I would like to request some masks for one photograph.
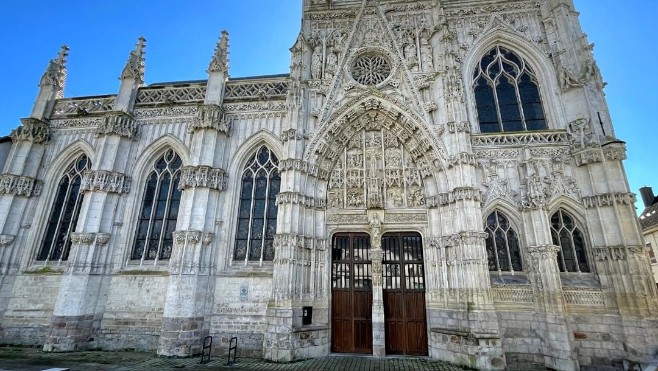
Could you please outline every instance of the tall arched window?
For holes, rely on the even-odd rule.
[[[175,229],[181,196],[181,192],[178,187],[182,162],[178,155],[171,149],[165,152],[161,158],[156,161],[146,181],[143,195],[143,199],[136,230],[132,256],[133,260],[151,260],[170,259],[173,243],[173,233]]]
[[[39,253],[37,259],[42,261],[49,260],[67,260],[71,246],[70,233],[74,231],[76,226],[84,194],[80,191],[83,171],[88,170],[91,164],[87,156],[83,154],[78,157],[75,161],[71,163],[60,179],[56,195],[51,210],[42,245]]]
[[[532,69],[523,58],[502,47],[497,46],[482,58],[474,74],[473,85],[481,133],[539,130],[543,130],[547,128],[536,76]]]
[[[234,254],[234,261],[272,261],[274,257],[274,248],[273,244],[276,227],[277,212],[276,197],[280,188],[280,177],[278,167],[278,159],[267,147],[262,146],[247,163],[242,173],[242,182]]]
[[[485,229],[488,235],[486,239],[486,250],[487,252],[489,271],[522,271],[522,261],[518,239],[517,235],[504,214],[498,211],[495,211],[488,216]]]
[[[554,244],[561,247],[561,252],[558,253],[558,265],[561,272],[590,272],[583,234],[576,225],[573,218],[569,214],[562,210],[558,210],[551,218],[551,229],[552,239]]]

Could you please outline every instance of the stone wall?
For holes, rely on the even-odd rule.
[[[162,323],[162,316],[168,280],[167,276],[131,275],[117,275],[112,277],[111,285],[99,335],[99,346],[103,349],[109,350],[128,349],[134,349],[146,351],[156,351]]]

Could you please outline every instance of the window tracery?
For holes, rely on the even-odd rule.
[[[182,163],[180,158],[173,150],[169,149],[155,162],[146,182],[143,195],[143,199],[136,230],[132,256],[132,260],[161,260],[170,258],[173,245],[173,234],[175,230],[181,197],[181,192],[178,188]]]
[[[242,180],[234,254],[234,261],[272,261],[274,257],[274,236],[276,232],[277,210],[276,197],[280,189],[279,161],[274,153],[263,145],[246,164],[242,173]]]
[[[517,233],[512,227],[504,214],[496,210],[490,214],[487,218],[485,229],[487,236],[485,243],[488,261],[489,270],[501,272],[506,271],[522,271],[522,260]]]
[[[60,179],[56,194],[53,202],[43,241],[37,260],[42,261],[50,260],[67,261],[71,245],[70,233],[75,230],[83,198],[83,192],[81,192],[82,175],[84,171],[89,169],[91,164],[87,156],[83,154],[70,164],[66,171]]]
[[[500,46],[497,46],[482,58],[474,73],[473,85],[480,128],[480,132],[485,133],[520,131],[545,130],[547,126],[542,105],[537,78],[532,68],[525,60],[514,53]]]
[[[377,54],[372,55],[367,54],[359,57],[355,60],[352,69],[352,75],[355,81],[366,86],[375,86],[385,81],[391,74],[391,63],[384,57]]]
[[[559,210],[551,216],[551,231],[553,242],[556,246],[560,246],[561,250],[557,255],[558,265],[561,272],[590,272],[585,245],[584,235],[577,226],[573,218],[567,212]]]

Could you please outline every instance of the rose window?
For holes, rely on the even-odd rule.
[[[357,58],[354,63],[352,69],[352,77],[359,83],[366,86],[372,86],[377,85],[385,81],[391,75],[391,64],[387,59],[380,55],[364,55]]]

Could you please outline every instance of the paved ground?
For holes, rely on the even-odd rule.
[[[461,367],[423,357],[410,357],[398,358],[388,357],[382,358],[338,355],[287,364],[269,363],[259,359],[238,359],[238,364],[231,366],[225,366],[226,359],[214,357],[209,364],[200,365],[198,357],[182,359],[157,357],[153,353],[131,352],[103,352],[99,351],[67,353],[45,353],[37,348],[0,347],[0,371],[39,371],[51,369],[68,369],[72,371],[135,371],[156,370],[160,371],[171,370],[231,370],[235,371],[250,370],[285,371],[358,371],[362,370],[379,371],[459,371],[467,369]]]

